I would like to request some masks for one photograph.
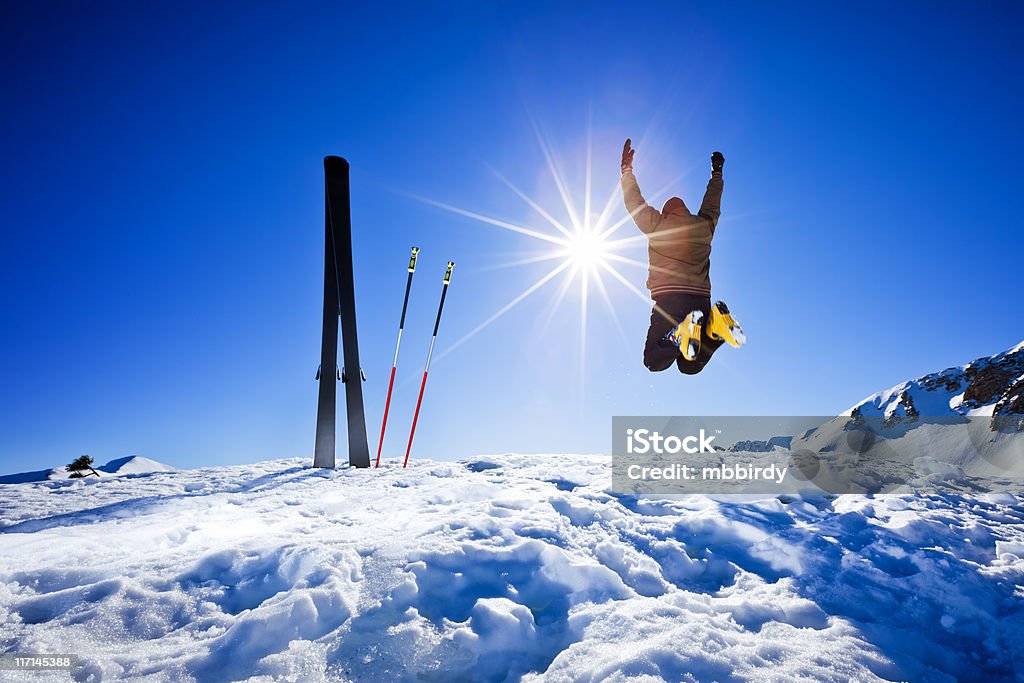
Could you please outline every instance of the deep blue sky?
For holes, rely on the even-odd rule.
[[[726,191],[711,269],[716,296],[727,299],[749,334],[746,349],[723,349],[702,376],[650,375],[640,361],[649,308],[633,293],[605,278],[625,339],[593,290],[581,376],[578,289],[544,323],[560,282],[555,280],[433,366],[413,457],[451,457],[490,452],[608,451],[612,414],[832,414],[897,381],[1005,349],[1024,338],[1020,290],[1022,175],[1020,5],[1009,3],[627,3],[602,9],[541,2],[408,4],[350,3],[5,3],[0,20],[1,139],[0,472],[54,466],[87,452],[101,462],[135,452],[181,467],[312,454],[322,294],[322,156],[336,153],[351,159],[358,307],[371,440],[375,444],[411,244],[422,246],[386,450],[391,458],[403,451],[445,261],[458,261],[438,346],[440,354],[552,267],[550,262],[497,270],[493,266],[538,252],[541,244],[411,199],[419,195],[539,229],[550,228],[487,169],[495,168],[561,219],[565,217],[530,121],[543,131],[581,206],[588,127],[592,132],[595,212],[618,180],[618,152],[626,135],[637,141],[636,174],[654,204],[669,197],[654,191],[680,174],[672,192],[698,204],[714,149],[726,154]],[[624,265],[620,272],[641,288],[644,270]]]

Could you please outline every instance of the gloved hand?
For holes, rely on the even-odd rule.
[[[721,173],[724,163],[724,157],[721,153],[716,151],[711,156],[712,169],[713,173]]]
[[[620,170],[623,175],[627,172],[632,172],[633,157],[636,150],[631,149],[631,140],[627,138],[624,144],[622,153]]]

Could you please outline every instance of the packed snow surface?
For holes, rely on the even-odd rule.
[[[455,462],[415,462],[408,468],[314,470],[304,458],[251,465],[0,486],[0,653],[78,653],[83,663],[74,680],[216,681],[239,680],[558,681],[1021,680],[1015,669],[1024,659],[1024,501],[1008,494],[969,497],[961,495],[722,497],[639,498],[610,492],[610,460],[599,456],[502,456]],[[68,674],[34,674],[31,680],[68,680]],[[25,680],[7,671],[0,680]]]

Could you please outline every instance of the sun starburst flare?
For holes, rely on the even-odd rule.
[[[556,265],[438,355],[441,359],[493,324],[517,305],[562,275],[562,284],[556,290],[548,308],[544,328],[561,305],[568,292],[575,284],[580,300],[578,329],[581,350],[586,348],[589,298],[594,291],[610,313],[614,324],[624,342],[626,338],[604,276],[609,275],[626,290],[642,298],[650,305],[649,296],[615,268],[621,264],[647,270],[646,262],[631,258],[620,252],[640,245],[643,240],[632,237],[612,239],[613,234],[630,220],[629,214],[613,221],[613,209],[620,191],[617,183],[597,212],[592,211],[592,143],[588,132],[582,206],[577,206],[558,162],[538,126],[533,125],[538,144],[561,201],[566,220],[561,220],[492,167],[491,172],[536,214],[540,225],[520,224],[424,197],[415,198],[434,206],[497,228],[515,233],[546,245],[545,251],[524,259],[494,266],[506,267],[554,261]],[[585,354],[579,353],[581,384],[585,373]]]

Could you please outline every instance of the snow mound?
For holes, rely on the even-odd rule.
[[[159,462],[140,456],[129,456],[123,458],[115,459],[96,469],[104,473],[121,475],[128,474],[138,474],[154,472],[168,472],[175,471],[175,468]]]
[[[961,495],[640,498],[612,493],[610,460],[600,456],[499,456],[453,462],[417,462],[410,468],[316,470],[297,459],[142,476],[44,482],[5,487],[0,502],[0,639],[6,652],[66,652],[71,645],[84,663],[75,680],[434,681],[877,680],[1007,680],[1023,658],[1024,502],[1011,494],[971,498]],[[933,476],[948,476],[942,465],[921,461]]]
[[[104,465],[93,467],[100,478],[112,475],[143,474],[158,472],[174,472],[175,468],[157,461],[140,456],[130,456],[112,460]],[[51,469],[0,476],[0,484],[15,484],[48,481],[70,480],[70,474],[63,466]],[[86,479],[95,480],[96,476],[89,473]]]

